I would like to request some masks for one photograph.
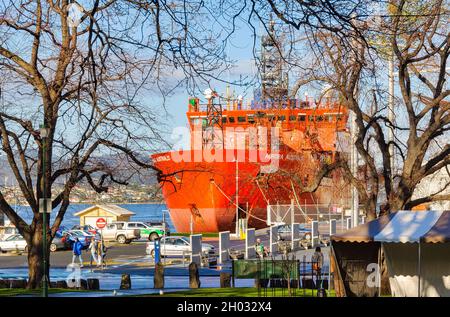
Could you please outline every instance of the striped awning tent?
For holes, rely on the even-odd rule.
[[[408,211],[405,210],[396,212],[389,215],[380,217],[374,220],[358,226],[339,234],[333,235],[331,241],[352,242],[369,242],[373,241],[384,242],[400,242],[404,243],[411,242],[431,242],[435,243],[442,242],[450,242],[450,211]]]
[[[381,266],[379,251],[384,254],[390,289],[393,296],[450,296],[450,211],[410,211],[402,210],[387,215],[332,236],[333,255],[339,268],[340,277],[347,296],[377,296],[376,291],[367,287],[365,280],[369,274],[367,270],[369,263],[378,262]],[[356,275],[360,276],[358,284],[354,278]]]

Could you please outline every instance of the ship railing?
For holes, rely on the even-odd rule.
[[[325,98],[325,101],[321,102],[308,97],[306,100],[297,99],[275,100],[250,100],[246,101],[242,100],[233,100],[229,101],[225,100],[220,100],[217,102],[214,100],[209,103],[199,103],[197,98],[197,103],[189,103],[189,112],[207,112],[209,106],[221,107],[222,111],[251,110],[264,110],[277,109],[281,110],[298,109],[306,109],[339,108],[339,104],[330,98]]]

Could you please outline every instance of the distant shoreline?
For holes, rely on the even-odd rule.
[[[102,202],[79,202],[75,203],[75,202],[68,204],[71,205],[138,205],[140,204],[157,205],[159,204],[164,206],[165,202],[158,202],[153,201],[149,202]],[[29,207],[28,203],[27,205],[16,204],[18,205],[10,205],[13,206],[18,206],[25,207]]]

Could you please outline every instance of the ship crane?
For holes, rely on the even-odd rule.
[[[207,88],[204,92],[205,99],[207,99],[206,117],[202,125],[202,137],[203,149],[213,149],[221,146],[223,149],[223,143],[224,141],[222,135],[222,107],[221,103],[215,103],[214,98],[219,96],[213,89]]]

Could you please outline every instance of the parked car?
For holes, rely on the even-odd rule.
[[[169,236],[161,239],[160,244],[160,248],[161,256],[187,256],[191,251],[190,239],[186,237],[180,236]],[[202,252],[204,257],[215,259],[216,255],[214,246],[210,245],[211,244],[202,243]],[[146,253],[154,257],[155,255],[155,242],[147,242],[146,249]]]
[[[129,228],[127,222],[112,222],[105,227],[102,231],[102,234],[105,241],[116,241],[122,244],[128,243],[126,244],[131,243],[132,240],[136,240],[140,239],[140,229],[133,228]]]
[[[170,228],[168,223],[163,221],[147,221],[149,222],[145,222],[145,224],[151,227],[160,229],[164,231],[165,231],[165,235],[168,236],[170,235]]]
[[[151,226],[146,223],[142,222],[128,222],[128,228],[131,229],[139,229],[140,231],[141,238],[146,239],[153,241],[158,238],[163,237],[165,232],[163,228],[155,226]]]
[[[63,234],[62,232],[58,231],[53,239],[51,244],[50,245],[50,252],[54,252],[58,250],[67,250],[71,248],[72,241],[70,239],[68,232],[67,232]]]
[[[2,241],[0,241],[0,250],[3,254],[4,253],[8,251],[11,251],[28,252],[28,247],[26,242],[24,238],[19,234],[14,234],[16,235],[9,236],[6,240]]]
[[[283,225],[278,227],[278,231],[277,236],[278,240],[284,241],[285,240],[290,240],[291,238],[291,232],[292,230],[290,225]],[[311,240],[311,229],[300,226],[299,231],[301,240]]]
[[[83,247],[82,248],[83,250],[88,248],[91,242],[95,237],[95,236],[87,232],[80,230],[72,230],[68,231],[68,238],[70,242],[71,248],[74,241],[75,243],[75,238],[79,238],[78,239],[81,243]]]
[[[78,225],[74,225],[71,230],[81,230],[93,234],[91,235],[95,235],[99,233],[99,230],[90,225],[83,225],[85,226]]]
[[[16,227],[5,227],[2,234],[0,234],[0,241],[4,241],[5,240],[11,236],[18,234],[20,233]]]

